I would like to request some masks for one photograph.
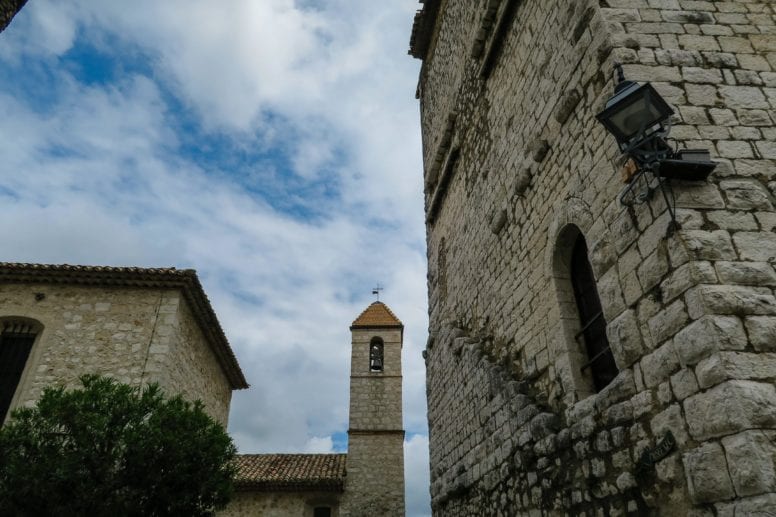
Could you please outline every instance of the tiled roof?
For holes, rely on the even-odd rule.
[[[208,299],[194,269],[120,267],[98,266],[25,264],[21,263],[0,263],[0,283],[29,283],[78,285],[95,286],[118,286],[148,288],[165,288],[180,289],[193,312],[202,332],[206,337],[233,389],[243,389],[248,387],[246,380]]]
[[[346,472],[346,454],[249,454],[247,455],[238,455],[236,459],[238,468],[236,483],[238,489],[245,490],[268,491],[343,491]]]
[[[351,325],[351,329],[356,328],[380,328],[391,327],[404,328],[401,322],[386,305],[381,302],[376,301],[366,308]]]

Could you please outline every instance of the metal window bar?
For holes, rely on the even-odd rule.
[[[578,343],[580,337],[584,335],[585,331],[589,328],[598,320],[603,316],[603,312],[600,311],[590,319],[579,332],[575,334],[574,338]],[[591,367],[594,362],[603,356],[611,350],[609,345],[608,345],[596,354],[586,363],[580,368],[580,371],[583,371]]]

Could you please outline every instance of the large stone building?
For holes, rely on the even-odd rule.
[[[425,0],[414,24],[410,53],[423,61],[417,91],[421,109],[428,246],[430,335],[426,351],[433,511],[435,515],[772,515],[776,504],[776,297],[776,211],[776,4],[769,0]],[[651,83],[675,110],[671,135],[679,148],[707,148],[719,165],[706,182],[671,182],[674,197],[644,190],[636,203],[619,201],[625,187],[617,143],[595,119],[614,91],[613,66],[622,62],[627,79]],[[678,227],[672,224],[668,207],[675,208]]]
[[[226,427],[232,390],[249,387],[194,270],[41,265],[1,263],[0,271],[0,424],[13,408],[35,402],[45,387],[54,384],[77,386],[79,375],[95,373],[109,375],[132,386],[156,382],[168,393],[181,394],[190,399],[200,399],[211,416]]]
[[[272,454],[244,455],[239,458],[238,492],[224,513],[226,517],[245,517],[259,515],[266,517],[391,517],[405,515],[405,505],[403,447],[401,354],[403,338],[403,325],[384,303],[374,302],[362,312],[350,327],[352,333],[348,454]]]

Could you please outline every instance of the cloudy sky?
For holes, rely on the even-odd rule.
[[[417,0],[234,0],[217,2],[200,0],[31,0],[0,38],[0,261],[196,268],[252,387],[234,395],[229,429],[241,452],[324,452],[346,450],[350,323],[373,299],[371,287],[383,284],[383,299],[406,324],[403,356],[408,516],[429,515],[426,408],[422,353],[427,329],[425,258],[418,106],[414,96],[419,64],[405,53]]]

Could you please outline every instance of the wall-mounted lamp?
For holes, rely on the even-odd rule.
[[[661,186],[673,223],[676,223],[674,209],[665,190],[670,188],[670,184],[664,180],[704,181],[717,165],[709,159],[710,155],[707,150],[684,150],[676,151],[666,142],[671,129],[670,122],[674,111],[650,83],[640,84],[625,80],[621,64],[616,64],[618,83],[615,88],[615,93],[607,102],[604,109],[596,117],[616,139],[620,150],[632,159],[638,170],[620,198],[624,205],[647,201],[656,186]],[[647,185],[641,192],[634,192],[638,185]],[[643,175],[650,173],[656,181]]]

